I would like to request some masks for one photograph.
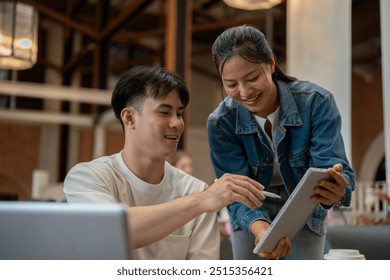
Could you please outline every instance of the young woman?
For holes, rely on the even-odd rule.
[[[328,209],[336,205],[349,205],[354,187],[354,173],[348,163],[341,133],[341,117],[332,94],[324,88],[310,82],[298,80],[283,73],[277,63],[273,53],[262,32],[251,26],[244,25],[225,30],[215,41],[212,48],[212,56],[224,90],[227,96],[208,118],[207,124],[211,158],[217,177],[227,173],[246,175],[262,184],[266,190],[279,194],[282,198],[276,199],[267,198],[262,206],[252,209],[240,203],[232,203],[229,207],[233,230],[232,235],[234,259],[278,258],[293,259],[322,259],[324,254],[325,232],[324,222]],[[259,241],[287,199],[309,167],[327,168],[333,181],[320,181],[313,191],[312,199],[320,203],[299,234],[292,240],[283,237],[272,252],[262,252],[258,256],[252,253],[255,243]]]

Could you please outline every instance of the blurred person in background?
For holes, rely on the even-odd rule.
[[[365,214],[362,214],[357,217],[358,224],[367,225],[390,225],[390,212],[388,208],[387,213],[387,215],[385,219],[381,219],[373,218]],[[378,188],[375,193],[380,200],[387,203],[388,207],[390,207],[390,196],[386,194],[386,193],[382,188]]]

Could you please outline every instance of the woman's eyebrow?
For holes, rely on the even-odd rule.
[[[254,69],[250,71],[245,74],[241,77],[239,78],[246,78],[258,70],[259,69]],[[223,81],[229,82],[230,81],[235,81],[235,79],[223,78]]]

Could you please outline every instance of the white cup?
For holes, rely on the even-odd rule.
[[[359,250],[349,249],[330,249],[328,253],[324,255],[324,260],[365,260],[365,256],[361,254],[360,254]]]

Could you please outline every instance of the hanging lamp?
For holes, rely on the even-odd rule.
[[[35,64],[37,60],[38,19],[38,12],[33,6],[14,0],[10,1],[0,1],[0,69],[15,70],[22,70],[30,68]]]
[[[234,8],[246,10],[252,10],[269,9],[276,5],[281,3],[283,1],[279,0],[224,0],[224,1],[227,5],[232,7]]]

